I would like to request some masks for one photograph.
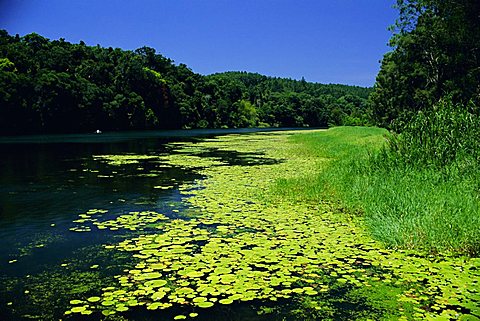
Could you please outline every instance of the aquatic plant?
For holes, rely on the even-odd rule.
[[[175,306],[185,310],[174,319],[185,319],[217,305],[228,305],[240,302],[276,302],[280,300],[303,300],[312,306],[317,305],[335,289],[348,289],[368,298],[368,291],[361,291],[381,284],[387,289],[393,289],[397,295],[384,298],[385,304],[396,311],[387,311],[399,318],[431,319],[439,317],[457,317],[461,315],[479,315],[478,303],[480,299],[478,291],[480,276],[478,259],[455,258],[441,255],[431,256],[416,251],[388,249],[372,239],[363,226],[362,219],[339,211],[333,203],[300,202],[291,198],[278,199],[275,194],[278,181],[313,175],[324,168],[329,159],[312,157],[289,139],[293,132],[224,136],[195,143],[195,151],[214,149],[251,153],[263,153],[265,158],[276,159],[280,162],[267,165],[227,166],[217,159],[192,157],[188,153],[189,143],[180,144],[176,147],[180,153],[161,158],[163,162],[198,170],[206,178],[180,187],[185,203],[189,204],[188,215],[171,220],[156,212],[132,212],[104,222],[94,221],[93,227],[115,229],[137,230],[146,224],[153,226],[155,230],[137,234],[107,248],[129,253],[138,260],[135,266],[116,276],[118,286],[105,288],[97,297],[84,298],[69,310],[72,314],[99,310],[107,316],[143,306],[150,310],[161,310]]]

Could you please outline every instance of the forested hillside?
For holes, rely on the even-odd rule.
[[[88,132],[98,129],[105,130],[201,128],[269,126],[321,126],[365,123],[367,118],[366,102],[371,89],[344,85],[326,85],[288,79],[275,78],[244,72],[231,72],[206,76],[194,73],[184,64],[177,65],[171,60],[155,52],[153,48],[143,47],[133,51],[98,46],[88,46],[84,43],[73,44],[61,39],[52,41],[34,33],[23,36],[12,36],[3,30],[0,34],[0,134]]]

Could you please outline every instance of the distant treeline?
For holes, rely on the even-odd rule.
[[[184,64],[175,65],[173,61],[155,52],[153,48],[143,47],[133,51],[98,46],[87,46],[83,41],[75,45],[62,39],[51,41],[35,33],[22,36],[11,36],[4,30],[0,30],[0,134],[52,133],[71,132],[89,132],[97,129],[106,130],[204,128],[272,126],[320,126],[365,124],[367,117],[367,99],[372,89],[353,86],[331,84],[327,85],[287,79],[270,77],[247,72],[230,72],[205,76],[193,72]]]

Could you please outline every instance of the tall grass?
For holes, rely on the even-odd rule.
[[[480,253],[480,118],[475,113],[475,106],[455,105],[448,99],[441,101],[426,112],[420,112],[399,135],[390,135],[386,146],[381,149],[379,153],[364,161],[363,168],[368,168],[368,172],[357,165],[349,168],[356,173],[359,186],[368,184],[373,193],[365,192],[355,199],[356,205],[364,208],[367,220],[374,236],[393,246],[417,248],[425,248],[431,251],[449,250],[476,256]]]
[[[480,122],[478,117],[467,108],[456,106],[447,101],[441,101],[431,112],[419,114],[400,135],[386,135],[386,131],[376,128],[342,127],[330,129],[326,132],[307,135],[301,134],[292,138],[304,147],[304,151],[312,156],[331,159],[314,176],[302,177],[278,182],[277,193],[303,201],[320,202],[324,200],[339,202],[340,206],[363,215],[367,226],[373,236],[392,248],[408,248],[428,251],[432,253],[445,252],[475,256],[480,253]]]
[[[452,164],[461,162],[465,165],[471,165],[476,166],[480,164],[480,118],[476,113],[476,107],[472,104],[466,106],[453,104],[448,98],[434,105],[432,109],[425,112],[419,112],[405,127],[400,135],[393,135],[389,137],[388,146],[380,156],[380,162],[389,165],[393,163],[399,166],[429,167],[444,168]]]

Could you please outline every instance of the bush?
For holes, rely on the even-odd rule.
[[[360,208],[365,212],[367,222],[374,236],[393,247],[422,248],[432,251],[450,250],[476,256],[480,251],[480,237],[478,233],[480,225],[480,119],[473,104],[466,106],[453,104],[448,98],[438,102],[431,110],[418,113],[404,128],[400,134],[390,134],[384,147],[371,158],[350,164],[343,173],[343,177],[351,179],[341,182],[344,199],[352,206]]]
[[[401,134],[389,136],[388,144],[381,154],[382,162],[388,159],[398,164],[403,164],[407,166],[421,166],[444,167],[453,163],[480,165],[480,117],[475,114],[475,107],[472,103],[468,106],[456,105],[452,103],[451,99],[447,98],[439,102],[430,110],[424,112],[420,111],[410,122],[406,124]]]

